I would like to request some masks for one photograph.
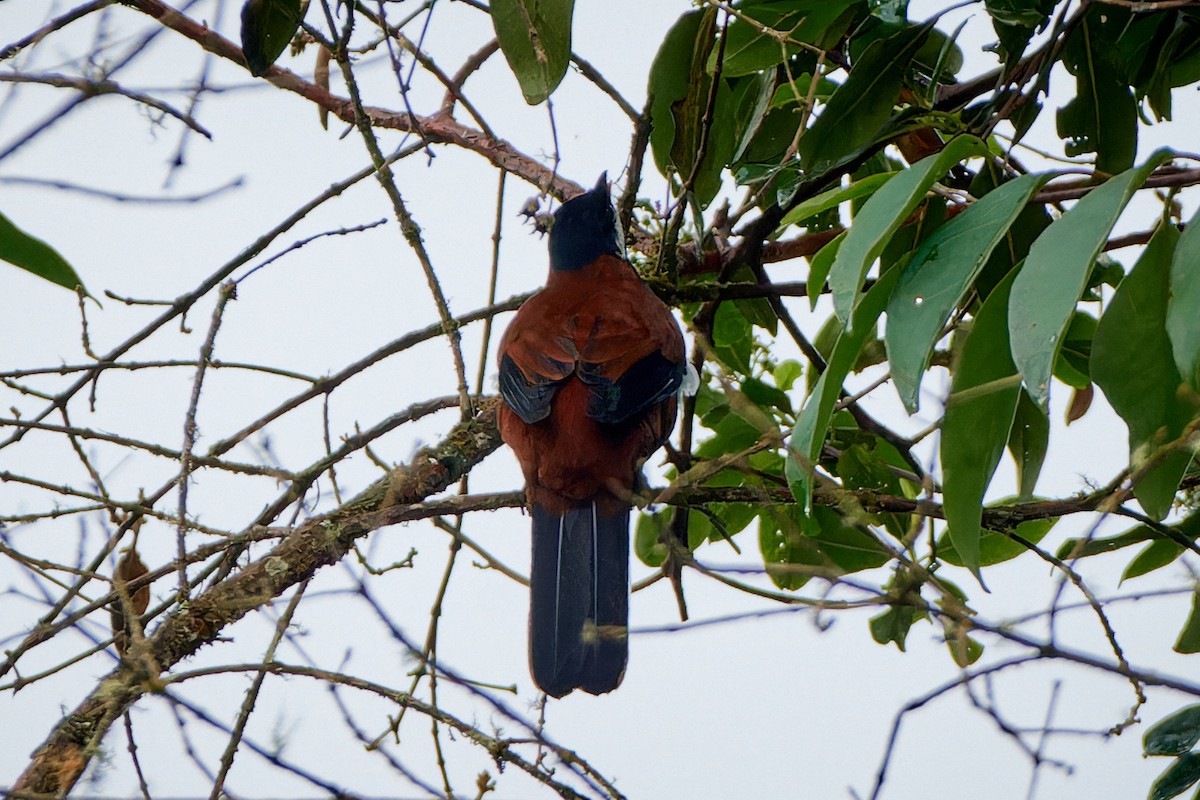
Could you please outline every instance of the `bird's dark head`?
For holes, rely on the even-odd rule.
[[[557,271],[573,271],[588,265],[601,255],[623,256],[623,244],[612,202],[605,172],[593,189],[566,202],[555,212],[549,236],[550,268]]]

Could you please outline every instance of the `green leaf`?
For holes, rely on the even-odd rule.
[[[743,6],[738,17],[729,25],[722,72],[729,77],[741,76],[771,69],[786,59],[803,51],[800,41],[825,49],[836,42],[853,19],[854,13],[846,13],[859,5],[859,0],[782,0],[772,2]],[[746,20],[753,20],[781,34],[781,39],[769,34]]]
[[[1175,364],[1184,381],[1196,389],[1200,389],[1200,324],[1196,324],[1200,317],[1200,262],[1200,210],[1191,219],[1180,237],[1170,269],[1170,299],[1166,314],[1166,328],[1173,351]]]
[[[825,191],[796,205],[784,216],[780,223],[780,229],[788,225],[799,223],[850,200],[869,196],[896,174],[895,172],[886,172],[871,175],[843,186],[838,186]]]
[[[905,652],[907,636],[912,625],[917,621],[926,617],[927,613],[911,606],[895,605],[884,612],[870,619],[869,626],[872,637],[876,642],[882,645],[894,643],[901,652]]]
[[[1044,409],[1048,402],[1050,376],[1066,327],[1085,288],[1094,262],[1125,205],[1155,167],[1168,157],[1167,151],[1158,151],[1142,166],[1126,171],[1093,190],[1043,232],[1034,243],[1013,285],[1008,320],[1013,357],[1031,397]]]
[[[921,244],[906,266],[887,309],[887,349],[892,378],[902,401],[910,413],[916,413],[919,403],[919,385],[934,346],[953,309],[961,303],[993,251],[1033,195],[1049,176],[1027,175],[1002,185],[939,228]]]
[[[1178,391],[1182,380],[1171,355],[1171,344],[1166,326],[1169,318],[1170,274],[1173,252],[1180,253],[1176,241],[1182,239],[1172,225],[1160,225],[1129,275],[1121,282],[1098,325],[1092,347],[1090,373],[1112,407],[1127,425],[1131,467],[1136,471],[1164,445],[1181,435],[1192,414]],[[1170,453],[1137,480],[1133,492],[1149,516],[1160,521],[1170,510],[1180,480],[1192,455],[1183,449]]]
[[[984,647],[979,642],[963,632],[964,626],[956,626],[952,635],[947,637],[947,645],[951,655],[957,666],[964,669],[975,663],[983,655]]]
[[[1191,84],[1200,79],[1200,43],[1195,34],[1195,17],[1180,13],[1169,25],[1172,29],[1167,39],[1158,50],[1157,59],[1150,73],[1148,85],[1139,86],[1139,95],[1145,95],[1159,119],[1171,119],[1171,89],[1177,87]]]
[[[1140,525],[1115,536],[1096,539],[1090,539],[1070,538],[1064,541],[1056,553],[1056,557],[1063,560],[1082,558],[1111,552],[1160,537],[1159,533],[1147,525]]]
[[[747,377],[741,381],[740,388],[749,400],[759,406],[765,413],[769,414],[772,407],[791,413],[792,409],[790,398],[785,392],[754,377]]]
[[[864,142],[876,140],[876,136],[891,116],[899,96],[908,64],[932,29],[931,23],[924,26],[907,28],[885,39],[873,42],[860,57],[855,60],[844,83],[833,92],[821,114],[801,136],[797,152],[805,172],[811,176],[820,174],[839,162],[849,153]]]
[[[989,296],[975,318],[962,350],[944,416],[940,449],[943,478],[944,510],[950,539],[963,565],[978,576],[981,563],[981,519],[983,498],[1004,450],[1015,415],[1020,391],[1020,380],[1009,352],[1006,315],[1015,269]]]
[[[571,34],[574,0],[491,0],[490,9],[493,26],[502,51],[519,84],[526,101],[531,105],[540,104],[550,96],[565,76],[571,53]]]
[[[973,288],[980,298],[986,298],[995,286],[1026,258],[1033,243],[1050,224],[1052,220],[1044,204],[1030,203],[1019,213],[1000,244],[994,249],[990,258],[974,282]],[[969,190],[974,197],[983,197],[1008,179],[993,163],[985,162],[980,168],[980,173],[972,182]]]
[[[1142,576],[1172,563],[1178,559],[1186,550],[1184,546],[1170,539],[1157,539],[1146,546],[1127,566],[1122,575],[1122,581]]]
[[[1057,131],[1066,141],[1065,152],[1069,157],[1091,152],[1096,153],[1096,170],[1114,175],[1132,166],[1136,154],[1138,125],[1136,104],[1128,80],[1114,64],[1110,52],[1116,19],[1106,24],[1107,10],[1097,10],[1086,14],[1067,40],[1062,62],[1076,78],[1076,96],[1057,112]]]
[[[719,535],[707,515],[694,508],[688,512],[687,528],[688,546],[690,550],[694,551],[706,542],[713,538],[719,538]]]
[[[1011,26],[1019,26],[1027,28],[1042,27],[1045,23],[1048,15],[1054,6],[1054,0],[985,0],[985,5],[988,13],[996,24]]]
[[[0,213],[0,260],[6,261],[39,277],[73,291],[78,287],[83,287],[83,283],[76,272],[62,256],[45,242],[26,233],[18,228],[6,217]]]
[[[887,443],[880,444],[877,438],[867,443],[855,443],[843,449],[836,462],[836,473],[846,487],[857,490],[864,489],[884,495],[905,496],[905,491],[901,479],[890,469],[894,465],[885,457],[884,448]],[[856,508],[854,515],[855,521],[877,524],[881,521],[888,531],[898,539],[903,539],[910,530],[911,515],[895,513],[868,514]],[[850,509],[842,507],[843,513],[850,514]],[[853,505],[853,498],[847,498],[847,504]],[[894,448],[887,446],[888,450],[894,452]]]
[[[1200,754],[1192,752],[1184,754],[1174,761],[1160,776],[1153,785],[1149,794],[1149,800],[1168,800],[1182,793],[1200,779]]]
[[[817,381],[797,419],[789,445],[786,474],[793,493],[804,509],[811,508],[812,491],[811,470],[818,460],[835,402],[841,393],[843,381],[854,364],[863,345],[883,309],[895,283],[899,270],[892,270],[881,277],[864,298],[855,311],[855,327],[853,333],[848,329],[841,333],[827,362],[826,368]]]
[[[949,35],[936,28],[932,29],[928,37],[913,58],[913,67],[933,85],[954,83],[954,77],[962,69],[964,62],[963,52],[955,41],[964,27],[964,23],[960,23],[953,33]]]
[[[1143,739],[1143,751],[1145,756],[1176,756],[1186,754],[1200,739],[1200,703],[1185,707],[1161,720],[1145,732]],[[1200,593],[1194,597],[1194,603],[1200,599]],[[1197,606],[1193,605],[1193,617]]]
[[[807,530],[816,526],[811,519],[805,516],[799,506],[769,507],[762,509],[759,521],[759,542],[765,570],[774,584],[781,589],[793,592],[804,586],[817,570],[826,573],[833,571],[833,565],[820,551],[817,545],[808,535]]]
[[[1049,431],[1049,421],[1047,413],[1037,406],[1025,392],[1021,392],[1008,441],[1008,448],[1016,465],[1020,499],[1028,499],[1033,495],[1044,461],[1048,447]]]
[[[1001,54],[1006,66],[1011,66],[1021,57],[1036,28],[1044,28],[1057,0],[985,0],[985,4],[992,21],[1002,50]]]
[[[1192,654],[1200,652],[1200,592],[1196,592],[1193,596],[1191,611],[1184,627],[1181,631],[1173,650],[1182,654]],[[1188,720],[1191,726],[1188,731],[1190,738],[1182,747],[1184,751],[1190,749],[1200,738],[1200,711]],[[1168,721],[1164,721],[1147,733],[1147,748],[1151,733]],[[1175,732],[1182,724],[1171,729]],[[1147,754],[1152,755],[1147,749]]]
[[[723,364],[743,374],[749,374],[751,370],[750,358],[753,342],[752,325],[735,303],[726,302],[719,305],[714,317],[712,336],[715,353]]]
[[[712,340],[715,346],[728,346],[742,341],[751,338],[752,334],[751,324],[737,305],[730,303],[722,303],[717,309],[714,317],[712,333]]]
[[[851,573],[882,566],[892,558],[892,554],[873,536],[861,527],[852,523],[836,509],[817,505],[813,510],[813,518],[817,523],[816,530],[811,533],[823,555],[845,573]]]
[[[718,84],[711,117],[708,110],[713,78],[705,67],[716,40],[716,8],[711,8],[685,13],[669,31],[651,66],[648,86],[652,126],[650,142],[656,165],[665,177],[675,171],[683,181],[694,175],[693,190],[700,205],[704,206],[714,198],[721,185],[721,172],[732,154],[738,127],[731,91],[724,79]],[[696,156],[707,136],[703,160],[697,165]]]
[[[823,506],[814,506],[812,516],[806,516],[799,505],[764,507],[760,513],[760,539],[765,565],[774,582],[782,588],[797,588],[814,575],[835,576],[878,567],[888,562],[893,556],[869,531],[851,521],[837,510]]]
[[[727,405],[705,416],[702,421],[705,427],[714,431],[714,436],[702,442],[697,448],[697,455],[708,459],[738,452],[752,445],[762,437],[763,431],[742,416],[735,412]]]
[[[1073,388],[1079,390],[1087,389],[1091,384],[1089,363],[1097,320],[1089,314],[1077,310],[1073,315],[1063,336],[1063,342],[1056,359],[1052,375]]]
[[[722,541],[739,533],[759,516],[759,506],[746,503],[711,503],[707,506],[709,521],[714,531],[714,541]],[[726,481],[708,481],[705,485],[741,485]],[[704,516],[693,509],[692,514],[700,516]]]
[[[890,240],[921,201],[930,187],[967,156],[986,152],[985,145],[975,137],[963,136],[950,141],[941,152],[928,156],[892,178],[868,200],[856,217],[837,253],[829,275],[836,315],[844,322],[851,321],[851,313],[860,298],[860,292],[868,271]]]
[[[1015,527],[1011,536],[995,531],[982,531],[979,542],[979,566],[990,566],[1010,560],[1029,552],[1029,548],[1022,542],[1037,544],[1047,535],[1057,522],[1057,518],[1026,520]],[[966,566],[948,535],[944,534],[937,541],[937,555],[940,560],[958,566]],[[1001,505],[1014,502],[1013,498],[996,505]]]
[[[810,267],[807,284],[809,301],[811,310],[815,308],[822,294],[826,280],[833,265],[841,246],[845,240],[847,232],[843,231],[818,251],[810,260]]]
[[[635,531],[634,542],[634,554],[646,565],[653,568],[661,566],[665,561],[669,552],[668,546],[662,542],[662,538],[666,531],[670,521],[672,512],[669,508],[653,514],[645,513],[638,515]]]
[[[776,385],[785,392],[790,390],[797,379],[802,375],[803,369],[799,362],[795,360],[789,359],[779,363],[775,368],[773,372],[773,378]]]
[[[738,161],[752,142],[760,127],[769,105],[773,93],[774,79],[773,73],[764,72],[736,81],[731,91],[731,107],[735,109],[733,134],[735,145],[730,160],[734,162]]]
[[[1164,534],[1161,526],[1138,525],[1115,536],[1092,540],[1068,539],[1060,546],[1057,555],[1060,559],[1079,558],[1111,552],[1144,542],[1167,542],[1182,550],[1185,543],[1200,538],[1200,511],[1194,511],[1174,525],[1166,527],[1170,534]],[[1142,567],[1156,568],[1163,565],[1161,554],[1168,551],[1162,547],[1136,558],[1143,559],[1135,570],[1139,576],[1145,572]],[[1127,573],[1122,579],[1136,576]],[[1132,562],[1127,571],[1134,569]]]
[[[247,0],[241,12],[241,35],[243,52],[249,70],[253,76],[260,77],[266,73],[289,45],[300,25],[303,15],[302,0]]]

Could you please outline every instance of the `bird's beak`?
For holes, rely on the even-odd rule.
[[[593,190],[594,191],[604,191],[606,194],[609,190],[607,178],[607,171],[602,172]]]

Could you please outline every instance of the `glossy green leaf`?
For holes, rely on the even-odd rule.
[[[716,42],[716,9],[712,7],[683,14],[668,33],[651,66],[648,86],[652,127],[650,138],[651,149],[657,167],[664,176],[677,172],[681,182],[693,177],[692,190],[701,206],[706,206],[715,196],[721,185],[721,172],[732,155],[738,127],[730,88],[723,78],[718,84],[710,114],[709,101],[714,79],[705,66]],[[703,160],[696,163],[704,141]]]
[[[986,0],[985,5],[988,13],[996,24],[1032,28],[1044,25],[1048,15],[1054,6],[1053,0]]]
[[[866,442],[857,442],[844,447],[836,463],[836,473],[846,487],[856,490],[866,490],[892,496],[905,496],[905,490],[902,480],[893,470],[894,464],[886,457],[888,452],[895,453],[894,448],[876,439]],[[855,516],[857,522],[882,523],[889,532],[898,539],[903,539],[910,531],[911,515],[891,512],[868,514],[859,510]],[[901,464],[906,471],[911,468],[906,464]],[[848,497],[847,502],[853,503]]]
[[[1048,519],[1028,520],[1017,525],[1011,536],[999,532],[984,530],[979,538],[979,566],[989,566],[1008,561],[1029,552],[1029,548],[1024,543],[1037,544],[1047,535],[1057,522],[1057,517]],[[967,566],[959,555],[950,537],[944,534],[937,541],[937,555],[940,560],[958,566]]]
[[[772,407],[790,413],[792,409],[790,397],[779,388],[770,385],[755,377],[748,377],[741,381],[740,388],[749,400],[757,405],[769,414]]]
[[[816,544],[808,535],[807,529],[816,525],[812,520],[806,517],[798,507],[765,507],[760,515],[759,528],[760,549],[766,573],[777,587],[790,591],[795,591],[807,583],[814,574],[815,568],[827,573],[833,570],[833,565],[825,558]]]
[[[759,516],[759,506],[746,503],[729,503],[709,503],[707,508],[710,525],[715,529],[714,541],[722,541],[727,537],[731,537],[739,533]],[[733,483],[708,481],[705,485],[742,485],[739,483]],[[693,514],[699,513],[693,510]]]
[[[774,73],[764,72],[759,74],[748,76],[736,82],[731,91],[731,105],[734,110],[734,118],[733,135],[735,143],[731,161],[740,159],[753,140],[767,111],[773,93]]]
[[[789,391],[795,382],[803,374],[803,369],[799,362],[793,359],[789,359],[779,363],[774,369],[773,374],[773,378],[776,385],[783,391]]]
[[[859,0],[782,0],[778,2],[758,3],[744,6],[736,19],[729,25],[722,72],[730,77],[750,74],[771,69],[790,57],[804,51],[799,42],[810,43],[818,47],[828,47],[835,43],[853,19],[852,9],[859,4]],[[767,33],[749,19],[783,35],[782,39]]]
[[[260,77],[266,73],[289,45],[299,28],[303,14],[303,0],[247,0],[241,12],[241,30],[242,48],[249,70],[253,76]]]
[[[657,568],[664,563],[669,553],[668,546],[662,542],[662,537],[666,531],[672,515],[670,508],[653,514],[645,513],[638,515],[635,530],[633,549],[635,554],[641,562],[650,567]]]
[[[1192,607],[1188,618],[1173,648],[1177,652],[1184,654],[1192,654],[1200,652],[1200,591],[1193,594]],[[1196,729],[1194,737],[1187,744],[1185,749],[1189,749],[1200,737],[1200,729]],[[1200,726],[1200,720],[1195,720],[1192,725]]]
[[[846,574],[881,566],[891,560],[893,554],[873,536],[863,528],[852,523],[835,509],[823,506],[813,508],[813,518],[817,524],[816,530],[812,533],[822,554]]]
[[[1148,525],[1140,525],[1115,536],[1092,539],[1070,538],[1064,541],[1056,553],[1056,557],[1063,560],[1070,560],[1108,553],[1157,538],[1161,535]]]
[[[1161,720],[1146,731],[1143,738],[1143,751],[1145,756],[1178,756],[1189,752],[1196,743],[1200,741],[1200,703],[1185,707]],[[1193,617],[1196,616],[1196,602],[1200,597],[1200,593],[1194,597]]]
[[[947,637],[947,645],[951,655],[957,666],[964,669],[975,663],[982,655],[984,651],[983,645],[976,640],[962,632],[962,626],[957,626],[953,636]]]
[[[1138,125],[1136,104],[1126,76],[1122,75],[1110,54],[1120,23],[1105,9],[1096,8],[1085,14],[1067,39],[1063,52],[1063,63],[1076,79],[1076,94],[1057,114],[1058,134],[1066,140],[1065,151],[1069,157],[1096,152],[1096,170],[1109,174],[1115,174],[1131,167],[1136,154]]]
[[[1002,185],[939,228],[921,244],[905,267],[887,310],[886,339],[889,365],[896,389],[909,413],[916,413],[919,403],[919,387],[933,348],[952,311],[960,304],[992,253],[1031,197],[1044,183],[1048,176],[1027,175]]]
[[[1013,285],[1008,320],[1013,358],[1031,396],[1043,409],[1047,406],[1051,373],[1066,327],[1085,288],[1094,262],[1125,205],[1155,167],[1168,157],[1168,152],[1158,151],[1142,166],[1126,171],[1093,190],[1038,237]]]
[[[839,163],[853,150],[866,142],[873,142],[891,115],[899,97],[907,66],[930,32],[931,25],[907,28],[885,39],[872,43],[860,57],[856,58],[844,83],[833,92],[821,114],[802,135],[797,152],[805,172],[812,177]]]
[[[4,215],[0,213],[0,260],[6,261],[39,277],[73,291],[83,286],[82,282],[77,273],[61,255],[45,242],[26,233],[18,228]]]
[[[838,252],[846,237],[847,232],[843,231],[818,251],[810,260],[810,267],[807,284],[810,308],[815,309],[823,291],[830,271],[837,257]]]
[[[1110,404],[1127,425],[1131,467],[1136,471],[1163,446],[1181,435],[1192,414],[1178,391],[1182,380],[1172,357],[1167,330],[1169,287],[1169,273],[1179,234],[1172,225],[1163,225],[1157,230],[1129,275],[1121,282],[1099,324],[1093,342],[1090,372]],[[1158,464],[1141,476],[1134,487],[1135,494],[1148,515],[1159,521],[1169,512],[1180,480],[1192,456],[1184,449],[1166,455]]]
[[[1073,538],[1065,541],[1058,550],[1057,557],[1064,559],[1080,558],[1111,552],[1144,542],[1158,543],[1163,542],[1171,544],[1174,549],[1160,547],[1153,550],[1148,548],[1128,566],[1124,578],[1137,577],[1130,570],[1140,575],[1147,571],[1170,561],[1163,561],[1163,554],[1182,550],[1184,543],[1200,539],[1200,511],[1193,511],[1177,523],[1167,527],[1171,534],[1165,537],[1161,526],[1139,525],[1112,537],[1086,540]]]
[[[1192,752],[1184,754],[1175,760],[1160,776],[1154,783],[1148,796],[1148,800],[1168,800],[1180,794],[1186,790],[1200,779],[1200,754]]]
[[[1171,89],[1193,83],[1200,79],[1200,41],[1195,32],[1196,18],[1178,14],[1170,24],[1171,32],[1158,51],[1158,55],[1149,76],[1148,85],[1139,86],[1139,94],[1144,94],[1156,116],[1160,119],[1171,119]]]
[[[777,586],[790,589],[797,588],[814,575],[834,576],[879,567],[891,559],[892,553],[866,530],[852,523],[837,510],[823,506],[814,506],[811,516],[805,515],[799,505],[764,507],[760,513],[760,543],[766,568]]]
[[[699,509],[692,509],[688,512],[688,519],[687,532],[689,549],[694,551],[708,541],[720,538],[719,534],[707,515]]]
[[[526,101],[531,105],[541,104],[551,95],[565,76],[571,53],[571,32],[574,0],[492,0],[489,6],[494,29],[502,51],[519,84]]]
[[[714,318],[712,336],[715,354],[722,363],[740,373],[748,375],[751,371],[750,357],[753,345],[753,332],[751,323],[745,316],[739,306],[733,303],[725,302],[718,306]]]
[[[869,196],[896,174],[895,172],[886,172],[871,175],[843,186],[837,186],[804,201],[792,208],[781,220],[780,228],[803,221],[848,201]]]
[[[851,312],[860,299],[860,292],[868,271],[891,239],[922,200],[930,187],[947,173],[950,168],[970,155],[984,153],[986,149],[982,142],[972,136],[962,136],[950,141],[941,152],[928,156],[892,178],[869,199],[857,215],[837,253],[829,274],[830,285],[838,318],[852,323]]]
[[[1192,388],[1200,389],[1200,323],[1200,271],[1197,267],[1200,263],[1200,210],[1191,219],[1179,239],[1171,265],[1170,274],[1170,299],[1166,314],[1166,328],[1179,374]]]
[[[1017,471],[1019,498],[1028,500],[1033,494],[1048,450],[1049,430],[1049,415],[1035,404],[1025,392],[1021,392],[1008,441],[1008,449],[1015,463]]]
[[[924,75],[928,76],[932,86],[954,84],[954,77],[962,70],[964,63],[963,51],[956,42],[967,20],[963,20],[950,35],[935,28],[931,30],[930,35],[914,57],[914,67]]]
[[[1049,14],[1056,4],[1056,0],[985,0],[985,5],[990,16],[1000,44],[1001,55],[1006,65],[1012,65],[1021,57],[1036,28],[1042,28],[1047,24]]]
[[[1184,546],[1169,539],[1156,539],[1143,548],[1127,566],[1122,575],[1122,581],[1142,576],[1175,562],[1187,550]]]
[[[1015,415],[1020,392],[1020,380],[1010,355],[1006,316],[1015,269],[988,297],[973,322],[961,353],[944,414],[940,452],[943,475],[943,505],[950,539],[962,563],[978,576],[981,563],[981,519],[983,498],[1006,445]]]
[[[696,451],[699,456],[706,458],[714,458],[748,448],[762,437],[763,431],[726,404],[703,417],[702,423],[705,427],[713,431],[714,435],[700,443]]]
[[[907,636],[913,624],[917,621],[925,618],[927,613],[911,606],[897,605],[891,607],[884,612],[870,619],[869,626],[872,637],[877,643],[884,645],[894,643],[901,652],[905,652]]]
[[[843,382],[853,366],[866,339],[870,334],[890,295],[898,275],[898,270],[893,270],[881,277],[866,295],[855,311],[855,327],[853,332],[846,330],[841,333],[827,362],[826,368],[817,381],[797,419],[789,445],[786,474],[794,495],[805,510],[811,507],[812,492],[811,469],[817,462],[836,400],[840,396]]]
[[[1052,375],[1068,386],[1078,390],[1085,390],[1091,385],[1090,372],[1090,357],[1097,320],[1087,313],[1078,310],[1073,314],[1062,339],[1062,345],[1056,357]]]

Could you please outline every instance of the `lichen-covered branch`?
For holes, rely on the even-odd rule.
[[[147,635],[144,641],[131,647],[124,661],[104,679],[78,707],[59,722],[14,787],[13,791],[61,796],[71,789],[98,750],[99,743],[112,724],[144,694],[157,690],[160,674],[214,640],[224,628],[346,555],[355,541],[388,522],[384,512],[391,506],[416,503],[449,487],[500,446],[493,401],[483,404],[479,415],[454,427],[442,442],[419,452],[411,464],[403,465],[334,512],[301,525],[264,556],[196,596]]]

